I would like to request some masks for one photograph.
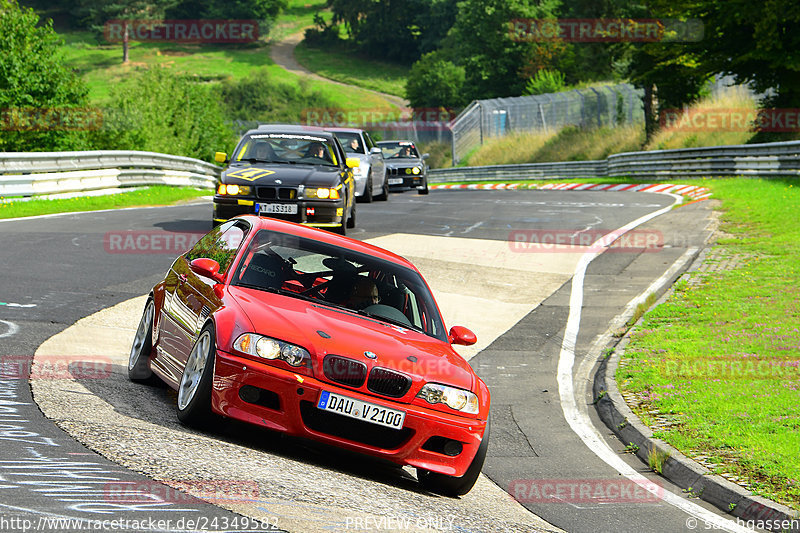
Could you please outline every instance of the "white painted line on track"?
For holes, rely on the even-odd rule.
[[[751,530],[702,507],[671,492],[660,488],[657,484],[643,476],[619,457],[608,445],[593,425],[585,409],[579,409],[576,402],[573,375],[576,342],[580,326],[581,310],[583,303],[583,289],[586,270],[593,259],[598,256],[599,252],[587,252],[581,258],[576,266],[572,280],[568,318],[560,353],[557,373],[560,401],[565,418],[571,428],[594,454],[621,474],[665,502],[704,522],[704,526],[739,533],[751,532]],[[633,221],[597,240],[593,247],[602,242],[606,246],[610,245],[609,236],[618,237],[646,222],[672,209],[672,207],[682,201],[678,195],[669,194],[676,200],[670,206],[660,209]],[[664,283],[668,277],[666,272],[651,287],[657,283]],[[679,261],[688,259],[686,253]]]
[[[19,327],[15,323],[3,320],[0,320],[0,323],[4,324],[7,328],[6,332],[0,333],[0,338],[5,338],[10,337],[14,335],[19,331]]]

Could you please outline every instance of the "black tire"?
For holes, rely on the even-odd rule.
[[[357,204],[353,203],[350,215],[347,220],[346,227],[351,229],[355,228],[356,222],[356,205]]]
[[[153,325],[155,314],[155,308],[153,300],[149,298],[146,304],[132,345],[128,363],[128,379],[134,382],[144,383],[152,381],[154,377],[150,367],[149,362],[153,347],[152,342]]]
[[[447,496],[454,497],[465,495],[470,491],[476,482],[481,472],[485,459],[488,447],[490,432],[490,421],[487,419],[487,425],[480,445],[476,454],[467,470],[463,476],[457,477],[436,473],[421,469],[417,469],[417,476],[420,483],[425,489],[431,492]]]
[[[363,195],[358,200],[364,203],[371,203],[373,200],[373,190],[372,181],[369,176],[365,185],[365,190]]]
[[[424,178],[424,183],[422,187],[418,188],[417,192],[421,195],[425,195],[429,194],[429,191],[427,177]]]
[[[389,191],[388,178],[388,172],[385,172],[384,175],[383,184],[381,190],[381,194],[374,196],[374,199],[380,201],[384,201],[388,200]]]
[[[189,355],[179,384],[176,411],[178,419],[185,425],[198,428],[205,427],[215,419],[211,409],[211,396],[216,348],[215,347],[215,335],[213,326],[209,324],[202,329]]]

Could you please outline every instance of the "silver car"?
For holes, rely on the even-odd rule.
[[[355,157],[360,160],[360,166],[353,169],[356,184],[355,193],[358,200],[368,203],[374,200],[387,200],[389,192],[389,179],[382,151],[373,141],[367,132],[354,128],[325,128],[336,136],[345,150],[348,158]]]

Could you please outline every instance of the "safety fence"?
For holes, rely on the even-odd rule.
[[[524,132],[554,132],[566,126],[595,127],[639,123],[644,121],[642,91],[629,84],[621,84],[612,86],[592,87],[556,93],[474,101],[453,120],[450,126],[452,133],[452,160],[457,165],[468,153],[482,144],[489,138]]]

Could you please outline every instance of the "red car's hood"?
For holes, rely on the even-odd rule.
[[[229,292],[239,303],[258,333],[305,347],[313,356],[315,377],[327,381],[322,371],[322,360],[329,353],[364,362],[370,370],[374,366],[397,370],[411,377],[413,382],[409,394],[412,398],[425,382],[435,382],[472,390],[475,383],[474,373],[468,363],[453,350],[447,343],[417,332],[343,310],[304,300],[243,287],[229,286]],[[365,350],[378,356],[374,361],[364,355]],[[326,339],[320,332],[331,337]]]

